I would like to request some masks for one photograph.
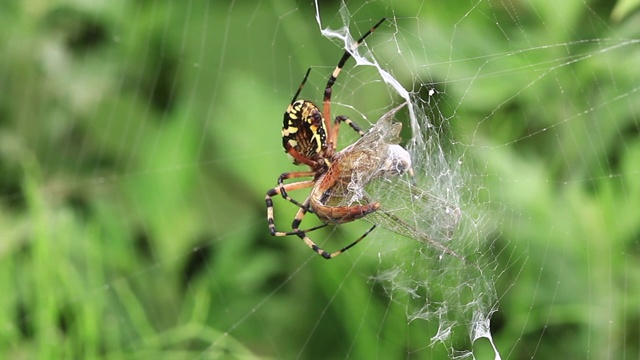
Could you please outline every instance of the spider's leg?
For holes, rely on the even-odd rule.
[[[296,160],[298,164],[304,164],[309,166],[313,168],[316,164],[315,162],[305,157],[301,154],[287,141],[286,140],[283,144],[285,150],[292,158]]]
[[[292,105],[296,100],[304,86],[309,75],[311,70],[309,67],[302,81],[291,102]]]
[[[304,233],[313,231],[327,226],[328,224],[326,222],[320,225],[310,228],[303,230],[299,230],[300,225],[303,219],[307,212],[312,212],[309,206],[310,201],[312,197],[309,196],[300,207],[296,214],[292,223],[292,231],[285,234],[289,235],[299,235],[300,233]]]
[[[310,187],[314,185],[314,180],[308,180],[287,184],[279,184],[279,186],[268,190],[265,197],[265,201],[267,209],[267,216],[268,226],[271,234],[275,236],[284,236],[289,234],[277,231],[275,227],[274,213],[273,206],[273,202],[272,198],[277,195],[282,193],[282,191],[291,191]],[[287,200],[293,203],[303,209],[304,205],[298,202],[291,198],[287,195],[288,196],[282,196]]]
[[[332,91],[332,87],[346,62],[351,56],[351,52],[348,50],[345,51],[327,82],[324,92],[323,103],[323,114],[325,122],[325,127],[327,128],[329,139],[329,145],[335,149],[336,144],[335,144],[337,136],[337,129],[334,131],[331,126],[330,119],[330,103]],[[353,51],[387,18],[383,18],[358,40],[352,45],[351,51]]]
[[[343,122],[347,124],[356,132],[362,137],[365,133],[364,132],[356,123],[351,120],[346,116],[342,115],[338,115],[334,120],[334,130],[332,130],[336,133],[336,137],[337,135],[339,126],[341,122]]]
[[[318,226],[303,230],[299,230],[299,227],[309,207],[310,197],[308,197],[303,204],[303,205],[298,211],[292,223],[293,230],[291,232],[283,233],[275,232],[275,228],[273,228],[272,234],[276,236],[295,235],[299,237],[316,253],[326,259],[331,259],[341,254],[357,244],[369,234],[377,225],[374,225],[361,236],[353,242],[340,250],[332,253],[327,252],[318,246],[308,237],[307,233],[320,228],[327,226],[328,222]]]
[[[292,224],[294,230],[286,232],[277,231],[275,225],[273,200],[271,199],[283,191],[290,191],[297,190],[313,186],[315,181],[309,180],[284,185],[268,190],[265,199],[267,210],[267,217],[268,225],[271,235],[276,236],[280,236],[297,235],[302,232],[310,232],[329,225],[325,223],[305,230],[300,230],[297,228],[307,212],[311,212],[309,208],[309,198],[302,203],[298,202],[288,196],[284,198],[300,207],[296,215]]]
[[[287,188],[283,181],[294,178],[309,177],[313,177],[315,173],[311,171],[307,171],[305,172],[296,172],[284,173],[279,176],[278,181],[278,187],[273,189],[269,190],[268,195],[273,196],[279,194],[286,200],[300,207],[304,206],[296,200],[292,198],[288,195],[287,191],[291,191],[304,188],[311,187],[313,184],[313,180],[304,181],[297,184],[303,183],[302,187]],[[311,185],[307,184],[311,181]],[[272,192],[271,195],[269,192]]]
[[[362,240],[372,231],[376,228],[376,225],[371,226],[366,232],[353,242],[345,247],[339,250],[332,253],[327,252],[315,244],[307,235],[304,231],[298,233],[297,236],[301,238],[311,249],[319,255],[326,259],[332,259],[341,254],[345,252],[357,244]]]

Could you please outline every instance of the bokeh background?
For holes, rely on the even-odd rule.
[[[307,67],[314,67],[304,97],[319,99],[326,77],[342,53],[342,44],[320,36],[313,3],[281,0],[272,2],[198,1],[8,1],[0,4],[0,309],[0,357],[8,359],[131,358],[175,359],[330,358],[447,358],[450,347],[429,345],[438,324],[430,321],[407,322],[406,306],[369,278],[376,272],[376,257],[358,255],[377,252],[385,234],[329,263],[318,258],[296,239],[271,238],[266,228],[264,196],[281,172],[294,170],[280,147],[281,116]],[[382,2],[348,3],[351,31],[357,36],[383,16],[394,19],[368,40],[375,55],[410,90],[438,88],[438,111],[451,125],[445,145],[462,149],[470,187],[477,187],[483,217],[489,224],[484,251],[495,258],[495,282],[499,308],[492,321],[492,335],[504,359],[636,359],[640,357],[640,70],[640,22],[634,1],[570,1]],[[348,64],[336,87],[336,109],[355,117],[370,110],[383,110],[398,100],[370,70]],[[358,236],[368,224],[353,224],[313,235],[330,249]],[[323,2],[320,8],[323,27],[343,27],[339,2]],[[277,219],[291,219],[295,209],[278,202]],[[491,356],[486,340],[474,344],[480,358]],[[471,348],[463,333],[453,340],[454,347]],[[358,121],[365,127],[377,117]]]

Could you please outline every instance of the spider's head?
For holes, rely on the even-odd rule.
[[[306,164],[313,167],[312,163],[323,162],[325,149],[327,148],[327,133],[323,117],[320,111],[316,105],[309,101],[303,100],[298,100],[289,105],[284,115],[282,134],[283,147],[295,164]]]

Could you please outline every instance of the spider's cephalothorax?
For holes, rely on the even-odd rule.
[[[374,178],[388,174],[400,174],[411,169],[409,154],[398,145],[393,145],[383,142],[380,147],[369,146],[369,139],[363,139],[359,146],[352,146],[336,154],[336,145],[340,123],[344,122],[363,137],[364,133],[358,126],[345,116],[337,116],[331,121],[331,101],[332,87],[346,62],[350,58],[352,52],[386,19],[383,18],[358,40],[351,49],[345,51],[328,80],[324,91],[322,111],[311,101],[297,99],[310,73],[309,69],[285,112],[282,130],[282,138],[284,150],[297,165],[306,165],[311,168],[307,171],[283,173],[278,177],[278,186],[268,191],[265,198],[270,233],[275,236],[295,235],[302,239],[309,247],[324,258],[329,259],[339,255],[359,242],[373,229],[375,225],[353,242],[339,251],[329,253],[319,247],[308,237],[306,233],[331,224],[341,224],[358,219],[378,210],[381,205],[377,202],[369,202],[353,194],[349,184],[352,179],[364,176],[361,185]],[[278,194],[300,208],[292,223],[292,231],[282,232],[276,230],[273,213],[273,203],[272,198]],[[302,220],[307,212],[314,212],[324,224],[305,230],[298,229]],[[287,192],[313,187],[310,195],[301,203],[290,197]],[[306,177],[311,179],[285,184],[285,180]],[[358,198],[355,202],[344,203],[341,199]],[[390,118],[399,107],[390,112]],[[361,150],[370,147],[369,152]]]

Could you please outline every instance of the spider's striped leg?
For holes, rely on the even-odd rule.
[[[268,190],[265,199],[267,210],[267,217],[268,225],[271,235],[276,236],[280,236],[297,235],[302,232],[310,232],[326,226],[328,224],[324,224],[300,231],[295,226],[291,232],[285,232],[277,231],[275,225],[273,205],[272,197],[278,195],[281,191],[285,189],[289,191],[297,190],[313,186],[315,181],[309,180],[284,185]],[[300,207],[294,219],[293,224],[299,225],[304,215],[308,212],[309,198],[302,204],[287,196],[286,199],[299,206]]]
[[[313,180],[304,181],[304,186],[297,188],[292,188],[288,189],[284,182],[286,180],[294,178],[309,177],[314,177],[315,173],[311,171],[304,172],[295,172],[285,173],[281,174],[278,178],[278,187],[270,190],[267,194],[268,196],[272,192],[270,196],[274,196],[278,193],[286,200],[300,207],[304,206],[296,200],[292,198],[288,195],[287,191],[291,191],[304,188],[311,187],[313,184]],[[307,184],[311,181],[311,185]]]
[[[296,100],[304,86],[310,73],[311,69],[309,67],[302,81],[291,102],[292,105]]]
[[[271,209],[270,219],[269,225],[272,235],[277,236],[296,235],[302,239],[314,252],[326,259],[331,259],[341,254],[357,244],[369,234],[376,226],[375,224],[361,236],[353,242],[345,247],[333,253],[329,253],[315,244],[308,236],[307,233],[329,225],[327,223],[303,230],[299,230],[300,225],[307,211],[311,197],[308,197],[304,202],[298,211],[292,223],[293,230],[290,232],[279,232],[275,231],[275,226],[273,226],[273,214]]]
[[[284,185],[279,181],[280,184],[276,187],[268,190],[265,197],[265,201],[267,209],[267,218],[269,229],[271,234],[277,236],[284,236],[289,234],[276,231],[275,226],[274,214],[273,207],[273,202],[272,198],[277,195],[280,194],[284,191],[291,191],[311,187],[315,184],[313,180],[307,180]],[[303,205],[286,195],[283,195],[284,198],[301,207],[302,209]],[[279,179],[283,177],[286,174],[282,174]]]
[[[306,231],[302,231],[296,234],[301,238],[311,249],[319,255],[326,259],[332,259],[341,254],[345,252],[357,244],[362,240],[372,231],[376,228],[376,225],[371,226],[366,232],[353,242],[345,247],[339,250],[332,253],[327,252],[318,246],[307,236]]]
[[[350,50],[345,50],[345,51],[327,82],[324,92],[323,103],[323,114],[326,127],[329,133],[329,143],[335,150],[337,135],[337,129],[333,130],[330,123],[330,103],[332,91],[332,87],[346,62],[351,56]],[[351,51],[353,51],[387,18],[383,18],[358,40],[352,45]]]
[[[321,220],[325,222],[326,226],[330,221],[337,224],[350,222],[363,217],[378,210],[380,205],[378,202],[355,206],[340,206],[336,207],[316,204],[316,213]],[[307,235],[308,230],[298,230],[302,220],[306,211],[305,207],[301,207],[292,224],[294,231],[299,231],[295,234],[302,239],[312,250],[324,258],[329,259],[339,255],[354,246],[367,236],[376,226],[373,226],[361,236],[353,242],[340,250],[332,253],[327,252],[315,244]],[[308,207],[313,198],[313,192],[305,201],[303,205]],[[331,221],[332,218],[336,221]]]
[[[365,133],[364,132],[356,123],[351,120],[346,116],[342,115],[338,115],[334,120],[334,126],[333,131],[334,131],[336,135],[335,136],[337,137],[339,126],[341,122],[343,122],[347,124],[356,132],[362,137]]]

